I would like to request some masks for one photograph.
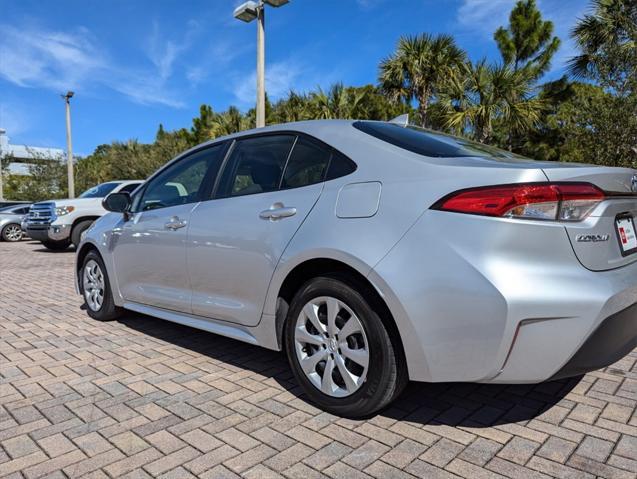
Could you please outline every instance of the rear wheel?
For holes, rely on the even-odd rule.
[[[20,241],[23,237],[23,233],[20,224],[8,224],[2,229],[1,236],[4,241],[13,242]]]
[[[70,243],[70,240],[58,241],[54,241],[49,240],[45,241],[42,241],[42,244],[48,249],[56,251],[60,251],[65,250],[69,247]]]
[[[71,243],[76,247],[78,246],[81,240],[82,233],[85,231],[93,224],[94,220],[85,220],[76,224],[73,228],[71,234]]]
[[[340,279],[320,276],[306,283],[296,295],[289,310],[285,330],[285,346],[290,364],[296,378],[312,401],[328,412],[347,417],[363,417],[374,413],[389,404],[400,392],[404,386],[402,368],[389,335],[381,319],[359,291]]]
[[[112,294],[105,266],[99,254],[95,251],[90,251],[85,257],[80,274],[80,279],[87,312],[90,317],[102,321],[106,321],[115,319],[121,315],[121,309],[115,305]]]

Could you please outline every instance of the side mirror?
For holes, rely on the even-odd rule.
[[[103,208],[111,212],[123,213],[127,213],[131,205],[131,195],[127,192],[119,192],[115,193],[111,193],[103,199],[102,204]]]

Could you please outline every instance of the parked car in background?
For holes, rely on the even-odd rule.
[[[27,234],[33,239],[41,241],[44,246],[53,250],[62,250],[68,248],[70,244],[79,245],[82,233],[90,227],[94,221],[107,212],[102,206],[102,199],[111,192],[133,192],[143,181],[137,180],[135,181],[113,181],[100,184],[84,192],[77,198],[39,202],[32,205],[27,218],[26,227]]]
[[[114,192],[104,200],[109,213],[88,231],[77,253],[77,281],[89,315],[99,320],[113,319],[125,308],[277,350],[285,349],[293,374],[309,397],[328,412],[348,416],[367,416],[392,402],[408,380],[431,382],[532,383],[578,375],[614,363],[637,346],[637,173],[634,169],[534,161],[478,143],[406,125],[386,122],[332,120],[292,123],[239,133],[194,148],[163,167],[132,195]]]
[[[22,222],[28,215],[30,204],[26,204],[22,203],[22,204],[0,208],[0,240],[12,242],[20,241],[24,237],[24,233],[22,229]]]

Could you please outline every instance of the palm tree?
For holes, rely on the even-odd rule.
[[[381,62],[380,67],[379,82],[383,91],[394,100],[401,100],[407,103],[417,100],[418,110],[422,126],[426,126],[428,122],[427,111],[430,101],[439,93],[441,86],[454,78],[465,61],[466,53],[456,45],[453,37],[446,35],[431,36],[428,33],[416,36],[401,37],[399,41],[395,52]]]
[[[284,123],[310,119],[310,101],[307,95],[303,93],[297,93],[294,91],[290,91],[287,97],[278,101],[277,103],[273,105],[271,121],[275,123]]]
[[[493,35],[505,63],[512,66],[514,70],[525,69],[532,70],[536,79],[544,74],[550,66],[551,59],[558,49],[560,44],[559,38],[553,35],[553,23],[542,19],[541,13],[537,7],[535,0],[518,0],[510,14],[508,27],[499,27]]]
[[[356,118],[363,102],[367,94],[365,90],[357,89],[345,88],[342,83],[338,83],[331,86],[327,92],[324,91],[319,87],[317,91],[310,94],[310,108],[312,111],[312,118],[317,119],[339,119]]]
[[[213,138],[216,137],[223,136],[239,132],[249,128],[246,117],[242,115],[236,106],[231,106],[225,111],[215,115],[212,121],[212,126]]]
[[[571,59],[569,66],[571,73],[577,77],[599,78],[606,86],[611,86],[618,93],[630,83],[635,81],[637,74],[637,2],[633,0],[592,0],[592,12],[580,19],[571,34],[582,53]]]
[[[538,123],[543,106],[543,101],[533,96],[532,77],[525,69],[515,70],[507,65],[488,65],[485,59],[474,64],[470,62],[465,64],[463,77],[457,77],[450,82],[448,90],[441,94],[442,115],[445,120],[445,126],[457,133],[471,133],[476,140],[486,144],[493,141],[494,125],[502,125],[508,133],[508,147],[512,149],[511,140],[513,135],[526,132]]]

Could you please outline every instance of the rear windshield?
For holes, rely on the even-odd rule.
[[[108,195],[119,183],[115,182],[110,182],[108,183],[103,183],[89,189],[82,193],[78,198],[102,198]]]
[[[384,122],[358,121],[352,125],[357,129],[388,143],[415,153],[430,157],[448,158],[455,157],[477,157],[497,159],[505,161],[531,161],[531,160],[516,154],[490,146],[453,136],[413,126],[402,126],[397,124]]]

